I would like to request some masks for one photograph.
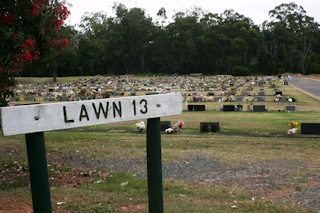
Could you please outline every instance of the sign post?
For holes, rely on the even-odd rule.
[[[163,212],[162,173],[161,156],[160,117],[181,114],[182,110],[182,96],[178,93],[171,93],[158,95],[93,100],[85,101],[69,102],[11,107],[0,107],[2,134],[5,136],[21,134],[26,134],[26,140],[30,173],[31,188],[34,213],[51,213],[51,207],[47,168],[44,135],[44,131],[64,129],[95,125],[120,122],[132,120],[147,119],[147,155],[149,210],[151,212]]]
[[[49,185],[48,178],[48,172],[47,167],[45,145],[44,136],[44,132],[38,132],[36,133],[32,133],[26,134],[26,141],[28,161],[30,178],[33,209],[35,213],[39,212],[47,213],[51,213],[51,205]]]
[[[148,186],[149,208],[149,212],[162,213],[163,211],[163,201],[162,178],[162,169],[161,150],[161,146],[160,123],[160,118],[152,118],[147,120],[147,138],[146,142],[147,150],[147,166]]]

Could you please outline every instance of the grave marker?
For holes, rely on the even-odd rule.
[[[320,123],[301,123],[301,134],[310,134],[319,135],[320,133]]]
[[[223,105],[223,111],[235,111],[235,105]]]
[[[297,112],[297,106],[295,105],[286,105],[285,108],[285,112]]]
[[[201,133],[206,132],[218,132],[220,131],[219,122],[200,122],[200,131]]]
[[[265,105],[253,105],[253,112],[265,112],[265,110],[266,112]]]

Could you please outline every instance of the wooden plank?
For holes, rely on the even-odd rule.
[[[182,110],[182,97],[180,93],[170,93],[168,94],[129,97],[121,98],[117,98],[103,99],[84,101],[69,102],[46,104],[30,105],[11,107],[4,107],[0,108],[2,133],[5,136],[30,133],[79,127],[103,124],[142,119],[151,118],[181,114]]]

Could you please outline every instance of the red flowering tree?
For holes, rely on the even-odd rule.
[[[67,39],[57,37],[57,32],[70,13],[69,12],[64,1],[54,0],[9,0],[7,1],[0,1],[0,106],[6,106],[8,98],[13,95],[13,86],[15,85],[14,76],[22,70],[27,63],[31,63],[36,60],[41,61],[47,61],[56,51],[56,49],[69,44]]]

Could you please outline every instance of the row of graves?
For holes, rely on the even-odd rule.
[[[274,83],[275,77],[271,76],[267,77],[236,77],[228,75],[206,76],[183,76],[155,77],[145,78],[128,75],[122,76],[111,76],[96,78],[84,79],[80,79],[71,83],[62,84],[58,83],[32,84],[18,84],[15,91],[16,96],[11,98],[11,101],[16,101],[23,100],[27,102],[40,101],[46,102],[57,101],[73,101],[99,99],[113,97],[142,95],[154,92],[162,94],[173,92],[181,92],[189,110],[202,111],[206,108],[202,106],[196,106],[201,102],[226,102],[226,105],[235,105],[231,102],[237,102],[239,106],[227,106],[222,108],[223,111],[242,111],[241,102],[261,102],[272,101],[287,102],[288,97],[283,95],[281,91],[275,87]],[[247,109],[254,111],[256,109]],[[197,102],[197,105],[192,104]]]
[[[75,101],[108,98],[112,96],[116,97],[125,95],[134,96],[138,93],[142,94],[148,92],[157,91],[162,93],[166,93],[172,90],[173,88],[163,83],[156,84],[151,80],[139,80],[135,79],[131,76],[120,76],[116,77],[108,77],[85,79],[84,80],[80,79],[71,83],[61,84],[62,83],[39,84],[29,84],[25,85],[21,84],[17,85],[15,92],[15,96],[10,101],[16,101],[23,100],[28,102],[33,101]]]
[[[211,77],[203,78],[198,81],[195,88],[193,84],[189,89],[200,88],[199,92],[192,91],[191,93],[184,92],[183,95],[188,106],[188,111],[205,111],[205,104],[201,102],[216,102],[223,103],[223,106],[219,109],[222,111],[243,111],[243,103],[249,103],[246,110],[256,112],[265,112],[267,110],[263,102],[279,102],[290,103],[285,108],[286,112],[297,112],[297,107],[290,104],[293,100],[288,96],[284,95],[282,91],[275,85],[273,76],[265,77],[243,77],[221,76],[213,76]],[[288,85],[287,80],[281,79],[279,80],[284,82],[284,85]],[[258,101],[260,103],[253,104]],[[234,102],[238,103],[235,106]],[[205,92],[207,92],[205,96]]]

